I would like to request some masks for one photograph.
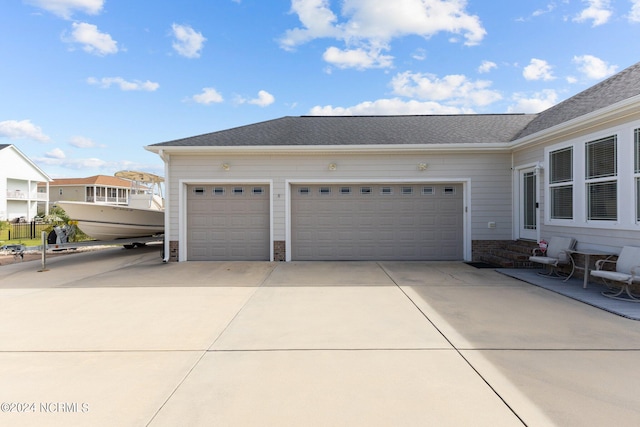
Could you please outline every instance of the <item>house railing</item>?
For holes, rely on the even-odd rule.
[[[27,193],[23,192],[19,190],[14,190],[16,191],[7,191],[7,198],[10,199],[27,199]]]
[[[126,199],[113,197],[97,196],[87,196],[86,199],[87,202],[95,203],[99,203],[118,204],[124,205],[128,204],[128,200]]]
[[[29,193],[18,190],[13,191],[7,191],[7,199],[34,200],[46,201],[49,199],[47,193],[33,193],[30,195]]]

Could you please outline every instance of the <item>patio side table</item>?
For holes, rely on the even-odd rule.
[[[586,290],[590,275],[590,256],[606,256],[608,260],[608,258],[617,254],[614,253],[592,249],[575,249],[567,251],[572,258],[573,262],[576,269],[580,269],[584,271],[583,288]],[[578,266],[574,257],[574,254],[583,255],[584,257],[584,266]]]

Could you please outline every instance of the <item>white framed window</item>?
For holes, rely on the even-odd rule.
[[[617,191],[618,185],[617,178],[618,174],[617,157],[617,138],[615,135],[592,141],[585,143],[585,178],[587,202],[587,221],[618,221],[617,196]]]
[[[253,195],[262,195],[264,192],[264,188],[262,187],[253,187],[252,192]]]
[[[340,194],[345,195],[350,195],[352,190],[351,187],[341,187],[340,190]]]
[[[364,195],[368,195],[372,194],[372,188],[370,187],[361,187],[360,190],[360,194]]]
[[[571,146],[553,151],[549,153],[549,179],[550,201],[550,217],[553,219],[573,219],[573,147]]]
[[[214,187],[213,190],[213,195],[220,196],[224,195],[225,193],[225,188],[223,187]]]
[[[331,187],[320,187],[319,190],[319,194],[322,195],[330,195],[331,193]]]
[[[640,128],[636,128],[634,131],[634,180],[636,197],[635,206],[635,213],[636,223],[640,223]]]
[[[204,195],[205,191],[203,187],[195,187],[194,189],[193,187],[193,192],[196,196],[200,196]]]
[[[299,187],[298,190],[298,194],[303,195],[309,195],[310,193],[310,188],[308,187]]]
[[[381,195],[389,195],[393,194],[393,192],[392,187],[381,187],[380,192]]]
[[[431,195],[435,194],[434,189],[435,188],[430,186],[426,186],[422,188],[422,195]]]
[[[244,193],[244,187],[234,187],[233,190],[233,194],[236,195],[243,195]]]

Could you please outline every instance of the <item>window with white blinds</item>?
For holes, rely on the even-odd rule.
[[[577,136],[570,140],[545,148],[544,193],[544,208],[545,220],[550,224],[559,226],[640,231],[640,119],[630,123],[622,123],[608,129],[602,129],[589,136]]]
[[[569,147],[550,152],[549,156],[550,170],[550,175],[549,179],[550,183],[551,203],[551,218],[556,219],[573,219],[573,147]]]
[[[617,174],[617,136],[612,136],[585,143],[585,177],[587,201],[587,220],[610,221],[615,221],[618,219]]]
[[[612,177],[617,175],[617,164],[616,147],[617,139],[614,135],[610,137],[586,143],[586,179],[593,179],[607,177]]]
[[[640,127],[639,129],[635,129],[634,134],[634,148],[635,156],[634,165],[635,165],[634,169],[636,174],[640,174]]]
[[[550,183],[554,184],[573,181],[573,146],[550,152],[550,164],[551,170]]]
[[[634,174],[636,193],[636,201],[635,205],[636,211],[636,222],[640,224],[640,128],[634,130]]]

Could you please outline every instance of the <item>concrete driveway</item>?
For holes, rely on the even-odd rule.
[[[40,262],[25,262],[0,268],[0,425],[19,426],[436,426],[637,426],[640,418],[640,324],[490,271],[455,262],[295,262],[291,263],[219,262],[161,263],[158,247],[131,250],[113,249],[49,259],[49,271],[39,273]]]

